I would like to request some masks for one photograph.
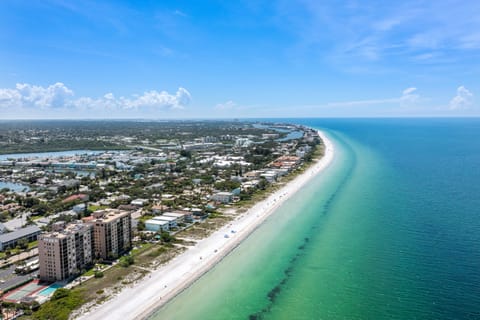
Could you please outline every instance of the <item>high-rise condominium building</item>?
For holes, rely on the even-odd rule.
[[[72,223],[66,226],[57,227],[55,231],[39,235],[38,249],[39,251],[39,275],[41,280],[51,282],[64,280],[79,274],[93,263],[93,226],[79,222],[77,223]]]
[[[94,249],[94,257],[106,260],[110,260],[119,256],[131,248],[132,233],[131,220],[131,215],[129,211],[118,210],[116,209],[107,209],[94,212],[93,217],[89,222],[93,225]]]

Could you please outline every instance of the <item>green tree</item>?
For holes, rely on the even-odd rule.
[[[28,240],[26,239],[21,239],[17,241],[17,248],[20,248],[18,249],[24,250],[28,248]]]
[[[174,241],[175,239],[175,237],[171,235],[170,234],[170,233],[163,231],[159,234],[161,235],[161,240],[166,243],[169,243]]]
[[[134,257],[130,255],[126,255],[121,257],[119,262],[120,266],[127,268],[128,267],[133,264],[134,264]]]
[[[54,293],[52,297],[52,300],[58,300],[65,297],[69,296],[70,290],[63,288],[58,288]]]
[[[33,207],[32,206],[32,210],[38,214],[39,215],[45,215],[48,211],[49,208],[47,204],[41,203],[38,204]]]
[[[32,208],[34,206],[39,204],[40,202],[37,198],[31,197],[26,197],[23,203],[23,205],[27,208]]]
[[[187,157],[185,158],[191,159],[192,155],[191,151],[186,150],[182,150],[181,149],[180,154],[183,157]]]

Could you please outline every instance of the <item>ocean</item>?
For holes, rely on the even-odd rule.
[[[324,130],[334,142],[336,150],[334,163],[291,198],[235,250],[194,284],[153,315],[151,319],[447,319],[480,319],[480,138],[480,119],[290,119],[285,121],[299,123]]]

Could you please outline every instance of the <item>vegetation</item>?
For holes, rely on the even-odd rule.
[[[17,310],[19,310],[23,311],[23,314],[27,316],[31,315],[34,311],[38,310],[39,306],[40,306],[38,302],[35,301],[31,303],[24,303],[26,302],[19,303],[15,303],[11,302],[1,301],[0,308],[4,315],[6,314],[10,315],[11,314],[15,314]]]
[[[101,301],[106,298],[104,295],[107,289],[119,290],[121,284],[124,285],[141,278],[146,274],[146,270],[138,269],[131,266],[136,260],[145,267],[149,266],[152,259],[158,260],[158,264],[164,263],[174,257],[180,250],[176,248],[161,245],[149,244],[144,244],[136,249],[132,250],[131,255],[122,257],[118,266],[114,266],[102,272],[103,277],[94,277],[71,290],[63,289],[58,289],[54,294],[52,300],[42,305],[39,311],[34,313],[34,319],[50,319],[54,320],[61,319],[67,319],[71,312],[83,304],[92,301]],[[126,265],[121,265],[123,261]]]
[[[187,122],[181,121],[155,122],[117,121],[98,120],[94,121],[40,120],[35,121],[12,121],[4,122],[0,128],[0,141],[6,141],[0,144],[0,154],[31,152],[57,151],[81,149],[98,150],[121,150],[134,148],[122,140],[115,139],[119,136],[135,137],[137,141],[149,140],[154,141],[165,139],[182,141],[189,137],[185,132],[196,132],[202,136],[235,135],[258,135],[265,132],[265,129],[256,128],[247,123],[220,121],[191,121]],[[189,157],[188,150],[184,156]]]
[[[167,232],[163,232],[163,230],[160,234],[162,242],[166,243],[170,243],[175,241],[176,240],[174,236]]]
[[[134,257],[131,255],[124,255],[126,256],[122,256],[119,261],[119,265],[125,268],[129,267],[129,266],[134,264]]]
[[[108,206],[98,205],[89,205],[88,207],[88,211],[92,212],[94,211],[101,210],[109,208]]]
[[[47,319],[50,320],[68,320],[71,310],[75,309],[83,304],[84,300],[81,295],[78,291],[74,291],[67,289],[61,288],[56,290],[51,299],[51,300],[43,304],[39,310],[33,314],[34,319],[43,320]]]

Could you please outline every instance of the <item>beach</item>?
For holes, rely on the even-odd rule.
[[[245,239],[288,198],[298,191],[312,178],[327,167],[333,159],[334,149],[332,142],[327,138],[323,132],[318,132],[325,145],[325,153],[323,157],[312,165],[304,172],[262,201],[256,204],[246,212],[239,215],[234,220],[173,259],[165,265],[154,271],[133,286],[125,288],[115,296],[101,305],[93,308],[87,313],[82,314],[78,319],[144,319],[192,284],[236,247]]]

